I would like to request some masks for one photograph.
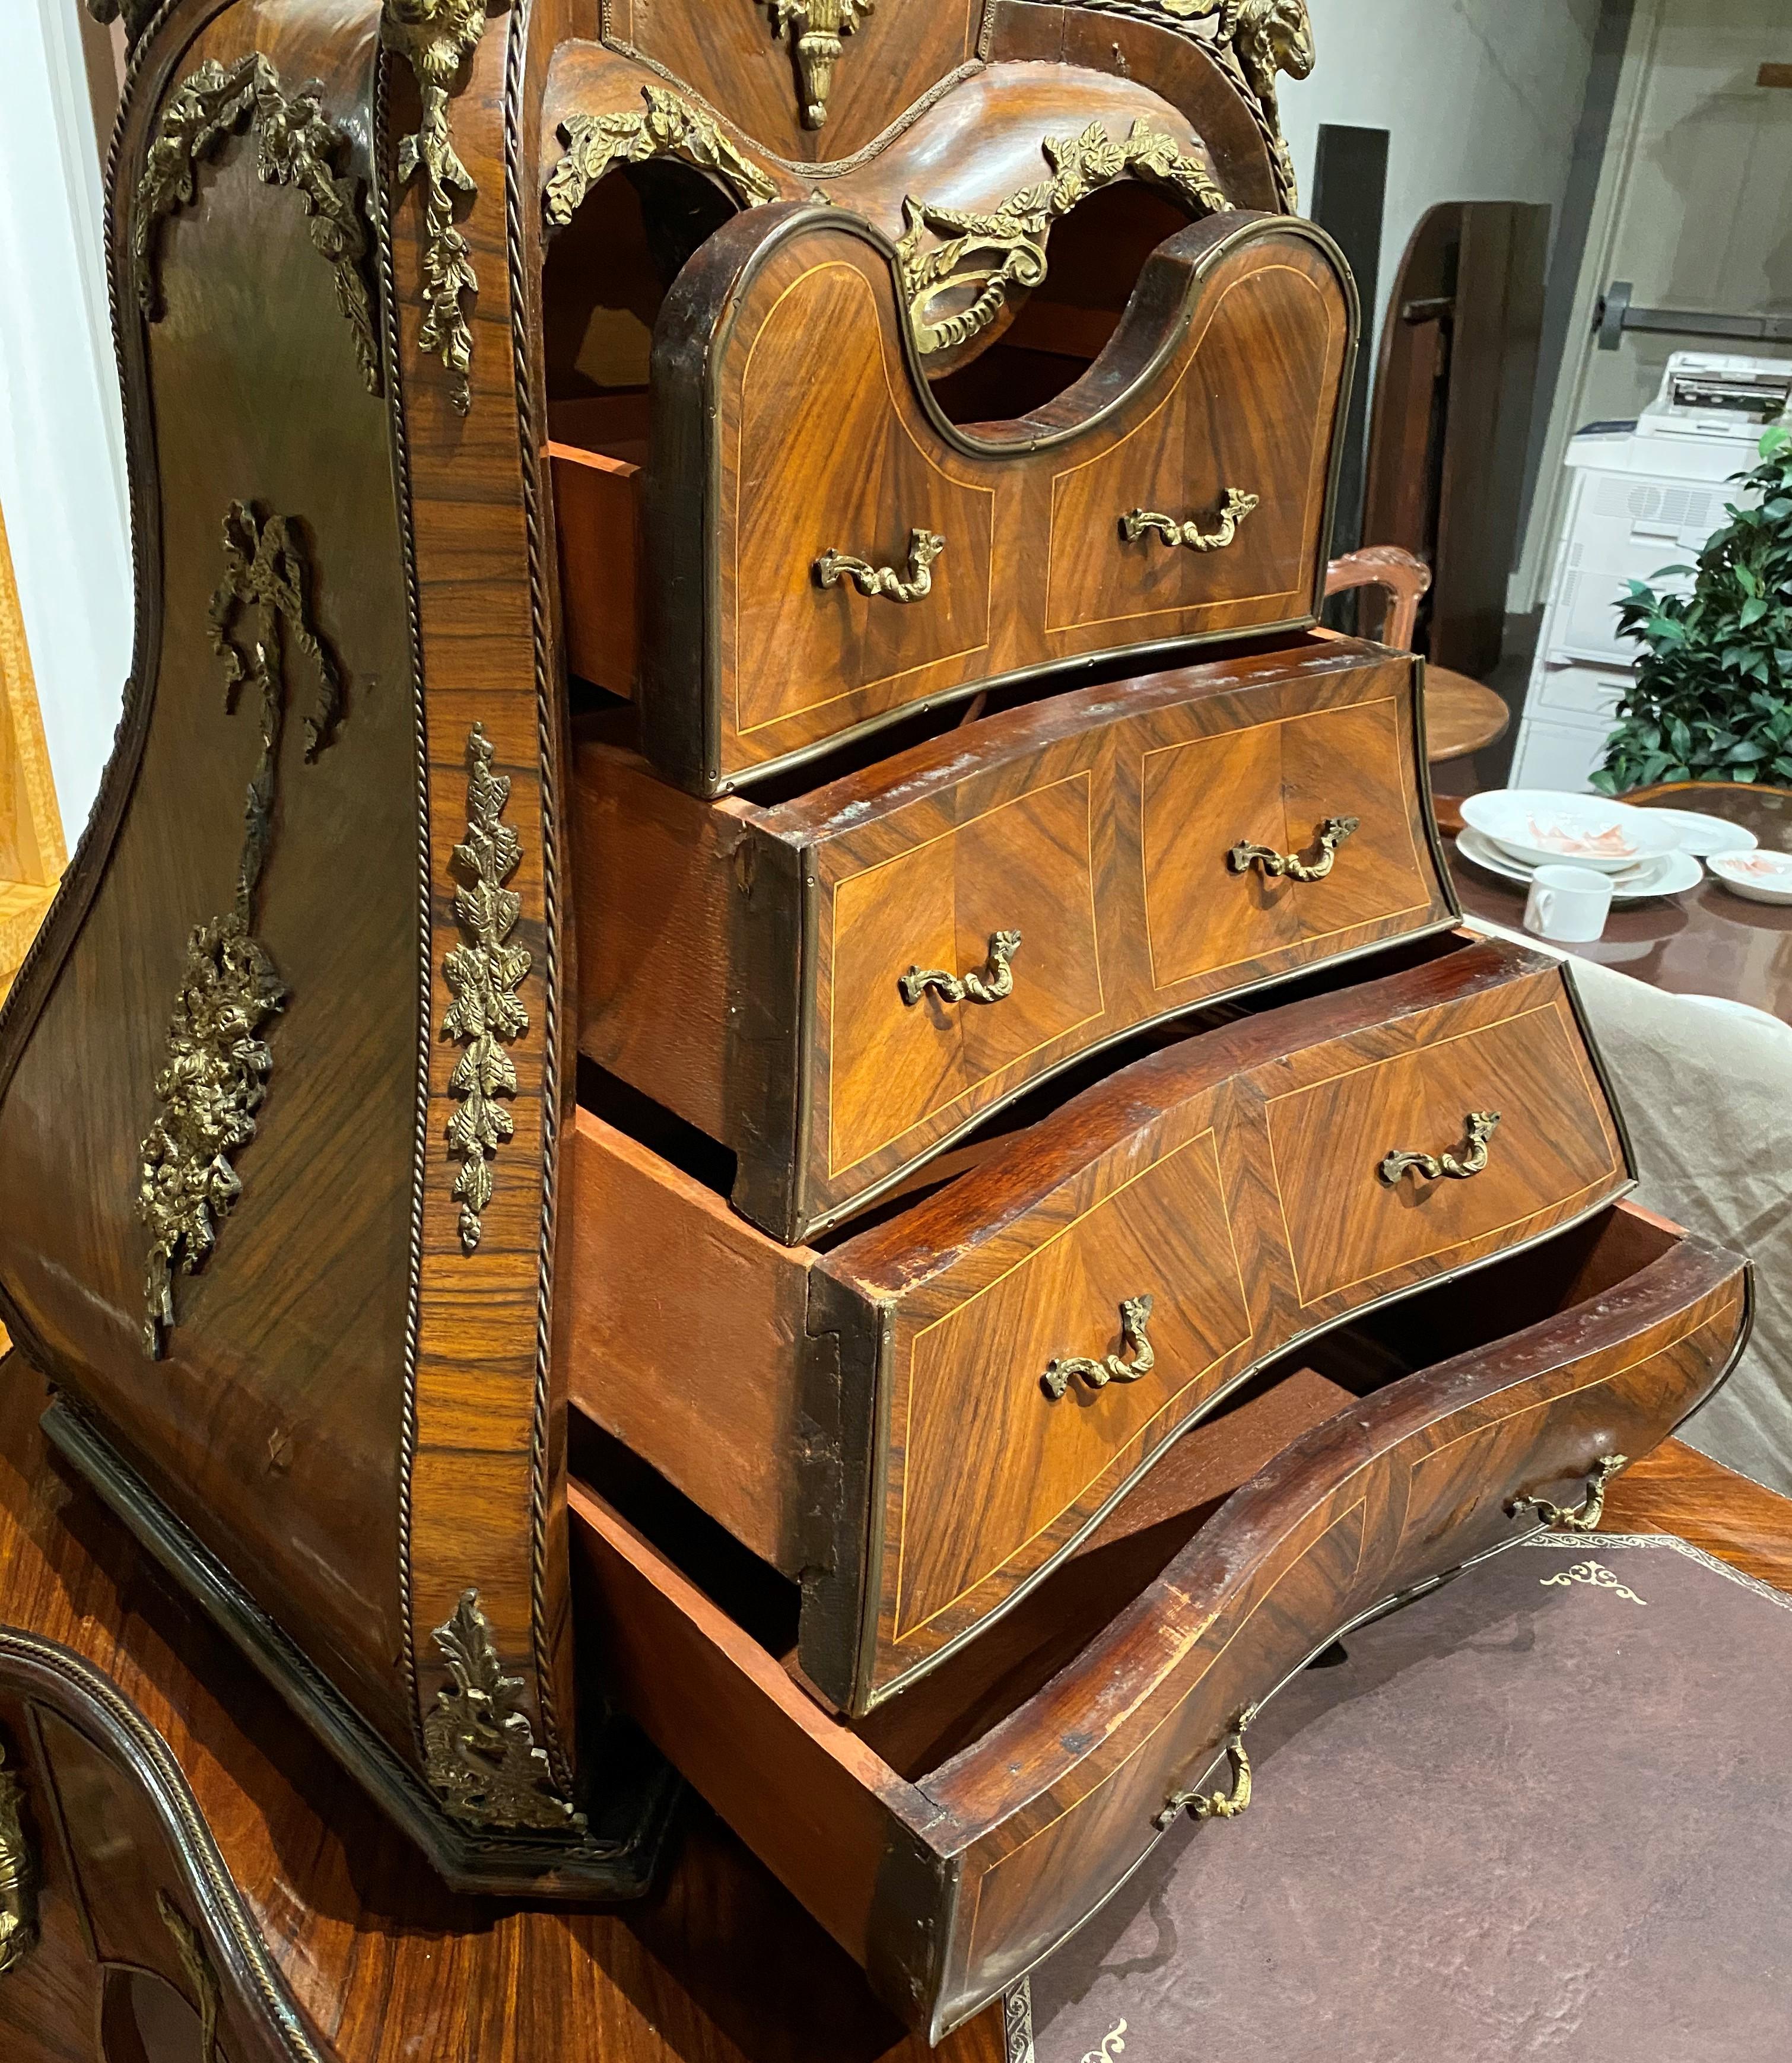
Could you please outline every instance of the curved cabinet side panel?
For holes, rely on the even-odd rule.
[[[110,847],[82,856],[98,878],[83,923],[21,1046],[0,1112],[7,1297],[34,1357],[111,1427],[167,1500],[402,1752],[414,1736],[400,1654],[398,1426],[402,1418],[417,1017],[414,706],[386,420],[299,192],[257,175],[260,141],[284,104],[321,73],[318,132],[358,203],[365,187],[372,34],[308,41],[295,12],[228,8],[176,54],[156,45],[167,81],[132,107],[114,195],[113,247],[144,529],[160,541],[142,553],[145,734]],[[161,212],[137,188],[146,154],[210,88],[215,69],[248,99],[191,159],[193,199]],[[147,1221],[139,1198],[147,1156],[158,1194]]]

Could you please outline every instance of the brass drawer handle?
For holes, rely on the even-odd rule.
[[[36,1900],[38,1876],[36,1862],[22,1821],[23,1788],[18,1778],[6,1764],[6,1744],[0,1740],[0,1977],[18,1967],[29,1954],[38,1937]]]
[[[1597,1531],[1602,1519],[1607,1486],[1610,1480],[1629,1465],[1628,1458],[1619,1454],[1601,1457],[1588,1478],[1585,1500],[1577,1510],[1565,1510],[1545,1499],[1526,1496],[1515,1499],[1508,1507],[1508,1515],[1516,1518],[1528,1510],[1534,1510],[1546,1526],[1575,1532]]]
[[[1488,1164],[1488,1143],[1502,1116],[1499,1112],[1470,1112],[1465,1118],[1466,1148],[1460,1155],[1447,1152],[1440,1156],[1395,1151],[1389,1152],[1379,1165],[1379,1179],[1391,1185],[1396,1184],[1409,1168],[1428,1180],[1443,1178],[1468,1179],[1483,1171]]]
[[[932,566],[946,548],[944,537],[920,527],[911,529],[907,569],[875,566],[866,560],[829,549],[815,561],[813,570],[820,587],[829,589],[847,578],[868,598],[884,597],[900,603],[912,603],[925,598],[932,589]]]
[[[1122,534],[1128,542],[1136,542],[1148,532],[1157,534],[1166,545],[1184,547],[1202,553],[1220,551],[1233,545],[1242,524],[1261,505],[1261,497],[1233,487],[1226,489],[1215,529],[1204,533],[1197,520],[1181,521],[1160,513],[1134,508],[1120,518]]]
[[[930,989],[947,1003],[956,1004],[968,1001],[987,1004],[999,1003],[1012,995],[1014,985],[1012,961],[1021,943],[1021,934],[1014,931],[1001,931],[991,935],[988,957],[984,967],[958,977],[944,970],[924,970],[914,964],[899,979],[899,989],[905,1006],[914,1007]]]
[[[1190,1791],[1173,1793],[1154,1817],[1152,1824],[1158,1832],[1166,1832],[1186,1810],[1196,1819],[1234,1819],[1243,1815],[1251,1804],[1253,1784],[1251,1766],[1243,1743],[1243,1734],[1258,1713],[1254,1704],[1239,1713],[1225,1745],[1232,1774],[1232,1788],[1230,1793]]]
[[[1057,1401],[1065,1394],[1073,1379],[1081,1379],[1089,1389],[1099,1390],[1112,1382],[1131,1383],[1150,1373],[1154,1366],[1154,1350],[1146,1333],[1154,1305],[1153,1296],[1147,1294],[1123,1301],[1120,1307],[1122,1334],[1122,1354],[1130,1353],[1134,1357],[1130,1362],[1114,1353],[1097,1361],[1084,1358],[1053,1358],[1041,1379],[1041,1386],[1049,1398]]]
[[[1256,865],[1268,879],[1283,876],[1300,883],[1323,881],[1331,873],[1338,849],[1358,831],[1361,820],[1354,815],[1325,818],[1319,825],[1311,860],[1299,855],[1283,855],[1262,845],[1242,841],[1231,849],[1227,856],[1228,866],[1234,873],[1242,873]]]

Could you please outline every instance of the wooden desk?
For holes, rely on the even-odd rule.
[[[1565,951],[1618,970],[1671,993],[1719,995],[1752,1005],[1792,1023],[1792,907],[1776,907],[1739,899],[1709,876],[1699,888],[1679,897],[1613,907],[1603,939],[1587,944],[1563,944]],[[1465,911],[1516,930],[1521,929],[1526,891],[1457,856],[1454,840],[1445,841],[1445,852]]]

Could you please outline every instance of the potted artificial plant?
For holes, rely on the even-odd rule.
[[[1696,566],[1668,567],[1655,578],[1694,574],[1691,593],[1662,594],[1647,583],[1635,581],[1619,608],[1621,633],[1644,649],[1593,786],[1612,796],[1664,782],[1708,782],[1792,785],[1792,428],[1775,426],[1761,439],[1759,465],[1738,477],[1749,492],[1702,551]]]

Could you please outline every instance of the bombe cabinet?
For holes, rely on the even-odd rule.
[[[1635,1208],[1621,1112],[1560,963],[1463,931],[1427,788],[1422,662],[1316,626],[1360,308],[1340,254],[1299,212],[1277,95],[1315,61],[1302,0],[177,0],[127,8],[131,67],[108,168],[108,248],[137,549],[136,641],[123,722],[93,821],[0,1017],[0,2025],[26,2063],[614,2056],[625,1977],[683,2025],[623,1944],[681,1911],[715,1988],[799,1965],[856,2054],[944,2041],[1091,1913],[1245,1744],[1254,1706],[1340,1632],[1544,1522],[1589,1522],[1608,1482],[1721,1382],[1748,1329],[1747,1265]],[[687,1782],[745,1845],[680,1819]],[[813,2035],[755,2022],[768,2056]]]

